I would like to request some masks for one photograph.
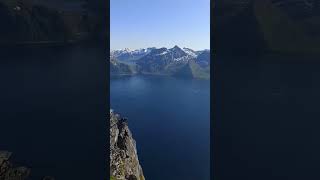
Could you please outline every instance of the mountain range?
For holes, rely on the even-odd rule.
[[[134,50],[127,49],[119,50],[112,50],[110,53],[110,67],[111,75],[127,75],[142,74],[163,75],[178,76],[188,78],[193,78],[210,79],[210,50],[206,50],[196,51],[189,48],[181,48],[177,46],[172,47],[174,48],[154,48],[154,47],[142,49]]]

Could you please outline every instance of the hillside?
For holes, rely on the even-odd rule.
[[[126,63],[118,61],[118,60],[112,57],[110,57],[110,72],[111,76],[115,76],[128,75],[132,75],[136,74],[136,69],[135,65],[126,64]]]

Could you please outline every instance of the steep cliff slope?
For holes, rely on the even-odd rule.
[[[111,180],[145,180],[142,169],[139,163],[136,146],[136,143],[132,136],[127,124],[126,119],[121,118],[119,115],[114,113],[110,109],[110,177]]]

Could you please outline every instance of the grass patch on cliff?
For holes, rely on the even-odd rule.
[[[145,179],[143,175],[140,175],[140,180],[145,180]]]

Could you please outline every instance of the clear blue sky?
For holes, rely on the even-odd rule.
[[[175,45],[182,47],[188,47],[197,50],[206,49],[210,49],[210,0],[110,0],[110,27],[111,49],[122,49],[127,48],[134,49],[150,47],[172,47]]]

